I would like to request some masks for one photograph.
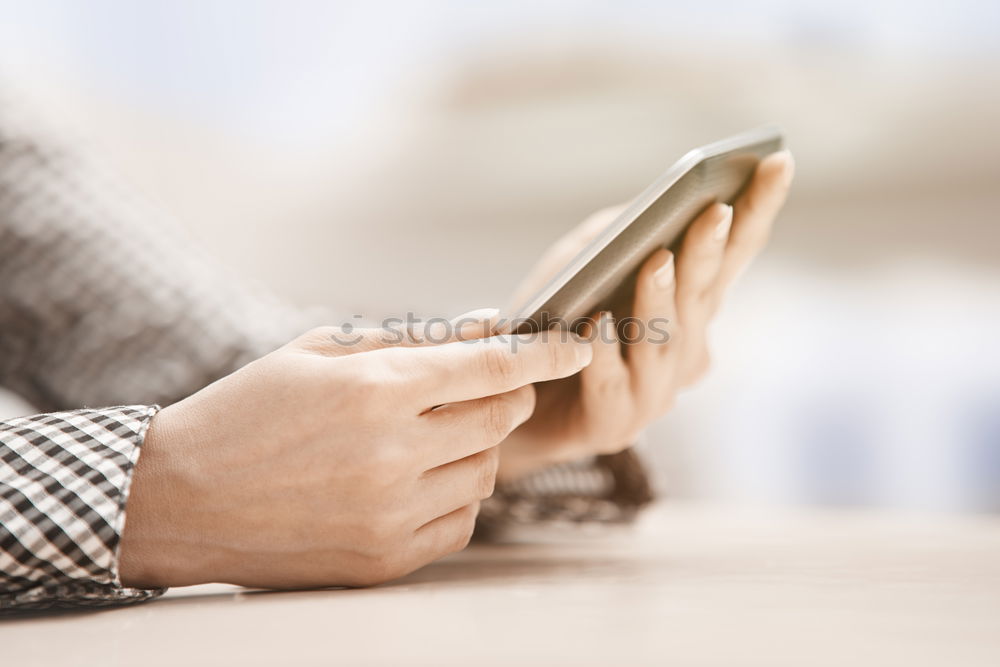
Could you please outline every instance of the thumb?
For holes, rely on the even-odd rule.
[[[495,335],[499,319],[499,308],[483,308],[467,312],[448,321],[440,320],[431,320],[424,326],[422,340],[416,344],[439,344],[485,338]]]
[[[394,347],[414,347],[436,345],[492,336],[499,320],[499,310],[495,308],[484,308],[470,311],[449,320],[438,318],[415,322],[394,322],[381,327],[359,328],[350,325],[318,327],[302,335],[288,345],[299,350],[327,356],[336,357]]]

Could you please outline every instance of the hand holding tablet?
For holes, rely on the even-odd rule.
[[[626,316],[639,266],[659,248],[676,248],[685,230],[698,215],[715,202],[731,203],[747,184],[760,160],[782,147],[782,135],[776,127],[762,127],[690,151],[647,188],[543,286],[508,312],[506,319],[519,331],[546,329],[561,322],[572,327],[598,310],[611,310],[619,317]]]
[[[511,313],[518,331],[540,330],[564,322],[591,340],[594,361],[570,378],[535,385],[537,401],[534,415],[508,437],[502,446],[500,476],[509,480],[546,465],[625,450],[650,422],[670,410],[679,391],[705,374],[709,361],[706,332],[729,285],[765,245],[773,222],[786,199],[795,168],[790,153],[780,150],[780,133],[767,127],[691,152],[623,211],[590,220],[554,246],[519,293],[528,294]],[[619,324],[627,319],[654,335],[638,336]]]

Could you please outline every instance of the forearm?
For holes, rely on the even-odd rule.
[[[0,102],[0,381],[41,410],[127,403],[170,404],[269,351],[319,321],[319,316],[303,314],[228,274],[199,252],[171,221],[131,193],[91,159],[37,124],[5,97]]]

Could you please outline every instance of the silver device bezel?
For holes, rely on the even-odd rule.
[[[618,217],[577,255],[536,294],[508,318],[508,322],[519,322],[531,317],[577,274],[585,266],[596,257],[620,234],[686,174],[703,161],[735,150],[764,142],[782,139],[782,133],[779,127],[772,125],[760,127],[690,150],[634,199]]]

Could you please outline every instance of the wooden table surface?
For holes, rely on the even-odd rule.
[[[693,506],[664,506],[649,512],[637,528],[579,532],[548,529],[509,544],[476,546],[392,584],[365,590],[259,592],[218,585],[173,590],[161,600],[135,607],[93,612],[37,615],[0,621],[0,665],[340,664],[349,665],[897,665],[1000,666],[1000,518],[908,515],[868,512],[764,512]]]

